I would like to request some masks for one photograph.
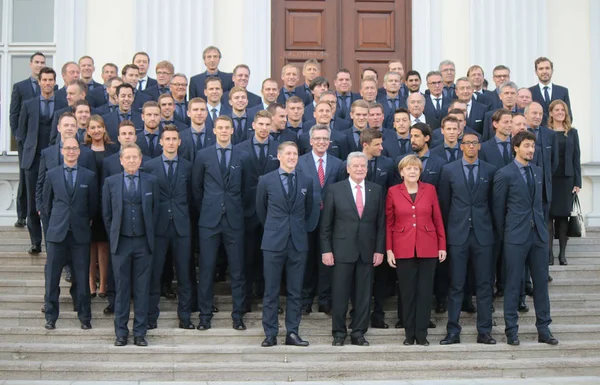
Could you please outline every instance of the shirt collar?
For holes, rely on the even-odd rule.
[[[222,105],[221,103],[217,104],[219,105],[213,106],[208,105],[208,110],[209,114],[212,113],[212,110],[215,109],[217,110],[217,113],[221,113],[220,112]]]
[[[144,135],[149,135],[151,134],[158,135],[158,129],[157,131],[153,133],[149,131],[145,128],[143,132]]]
[[[285,173],[287,172],[281,168],[280,169],[279,167],[278,172],[280,176]],[[290,173],[294,175],[295,175],[296,172],[295,169]]]
[[[127,178],[128,175],[131,175],[129,174],[125,171],[123,171],[124,177],[126,180]],[[139,177],[139,170],[138,170],[133,174],[135,177]]]
[[[473,163],[472,164],[468,162],[463,158],[460,160],[462,161],[462,165],[464,166],[468,166],[474,164],[472,165],[479,166],[479,159],[478,159]]]
[[[542,84],[544,83],[539,82],[538,84],[541,92],[543,96],[544,88],[544,87],[548,86],[548,91],[551,92],[553,87],[552,81],[546,85]]]
[[[364,193],[365,183],[364,179],[362,180],[360,184],[355,183],[352,179],[352,178],[349,177],[348,180],[349,180],[352,191],[355,191],[357,185],[359,185],[361,186],[361,189]]]
[[[402,139],[406,139],[410,140],[411,137],[410,134],[409,132],[406,138],[402,138],[396,131],[396,136],[398,140]]]
[[[216,143],[216,148],[218,149],[223,148],[230,149],[231,151],[232,147],[231,141],[226,147],[222,147],[219,143]]]
[[[48,100],[52,102],[56,101],[55,100],[55,96],[54,93],[51,97],[47,98],[46,98],[40,94],[40,99],[43,100]]]
[[[318,164],[320,158],[322,158],[324,163],[328,162],[327,161],[327,151],[323,156],[319,157],[314,151],[311,151],[312,156],[315,163]]]
[[[173,161],[177,162],[178,160],[178,155],[176,155],[173,159],[169,159],[163,154],[161,155],[163,162],[164,162],[172,160]]]
[[[510,143],[510,136],[505,140],[504,141],[500,140],[501,139],[496,136],[494,136],[495,142],[498,143]]]
[[[73,167],[70,168],[75,171],[76,169],[77,171],[78,166],[77,162]],[[68,167],[67,165],[63,163],[63,169],[69,168]]]
[[[528,164],[529,165],[524,165],[521,163],[515,158],[513,161],[515,163],[519,170],[520,170],[525,167],[530,165]]]
[[[257,141],[255,136],[253,136],[252,139],[252,143],[253,145],[264,144],[268,145],[269,141],[269,137],[267,137],[266,141],[263,143],[261,143]]]
[[[451,149],[457,149],[459,148],[459,144],[457,143],[455,147],[449,147],[444,141],[444,148],[446,149],[450,148]]]

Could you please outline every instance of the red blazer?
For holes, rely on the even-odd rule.
[[[438,250],[446,250],[446,243],[445,232],[441,212],[435,187],[429,183],[418,182],[418,190],[414,204],[404,183],[391,187],[388,191],[386,202],[386,250],[392,250],[396,259],[406,259],[415,257],[415,247],[417,258],[438,258]]]

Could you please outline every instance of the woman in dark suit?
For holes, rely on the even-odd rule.
[[[553,174],[552,185],[552,198],[550,210],[549,232],[550,236],[550,265],[554,265],[554,256],[552,250],[553,234],[557,234],[559,241],[559,265],[568,265],[565,253],[568,238],[567,235],[569,218],[572,210],[574,194],[579,193],[582,185],[580,157],[580,144],[577,130],[571,126],[571,119],[568,108],[565,102],[561,100],[555,100],[550,104],[549,109],[548,127],[557,132],[559,152],[559,163],[557,171]]]
[[[101,208],[99,208],[95,217],[92,223],[92,241],[90,247],[90,276],[89,281],[91,297],[96,297],[96,267],[98,264],[100,283],[98,293],[100,297],[106,297],[106,287],[109,262],[109,255],[108,238],[101,214]],[[105,157],[117,152],[119,147],[111,141],[106,131],[105,124],[102,118],[98,115],[94,115],[90,117],[90,121],[86,132],[85,145],[94,151],[97,169],[96,173],[99,191],[99,198],[102,190],[102,162]]]
[[[404,182],[389,189],[386,202],[386,247],[388,264],[396,269],[399,285],[399,291],[401,296],[406,339],[404,345],[418,344],[428,346],[427,334],[431,310],[431,299],[433,292],[433,281],[437,260],[443,262],[446,257],[446,243],[444,226],[436,191],[433,185],[418,181],[422,170],[422,162],[416,155],[408,155],[401,160],[398,167]]]

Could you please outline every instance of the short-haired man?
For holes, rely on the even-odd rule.
[[[300,71],[297,65],[291,64],[287,64],[282,67],[281,74],[281,80],[283,81],[283,85],[279,92],[277,99],[277,103],[285,105],[288,99],[294,96],[299,97],[296,93],[296,88],[299,81]],[[301,99],[305,105],[311,102],[307,100]]]
[[[109,96],[107,88],[108,88],[109,84],[107,84],[108,80],[115,77],[119,77],[118,68],[115,64],[111,63],[107,63],[102,66],[102,71],[101,75],[103,82],[102,87],[94,87],[94,89],[89,91],[87,95],[87,100],[89,101],[92,108],[97,108],[106,104],[109,103]]]
[[[427,74],[426,79],[427,90],[425,93],[425,104],[423,112],[425,116],[426,121],[431,127],[435,128],[439,127],[442,120],[446,115],[448,107],[452,100],[443,95],[443,76],[441,72],[437,71],[431,71]]]
[[[142,154],[150,158],[155,158],[161,156],[163,153],[163,149],[160,143],[161,132],[160,129],[160,108],[157,103],[153,101],[145,102],[142,112],[142,119],[144,123],[144,129],[140,132],[137,135],[136,143],[142,152]]]
[[[228,95],[229,99],[227,102],[231,107],[231,116],[234,126],[234,138],[233,140],[235,144],[242,142],[250,138],[254,135],[252,120],[248,118],[247,110],[248,102],[248,94],[245,88],[239,87],[236,86],[229,91]]]
[[[504,310],[505,332],[508,345],[519,345],[518,328],[518,305],[525,265],[529,267],[534,285],[533,295],[536,314],[536,326],[538,333],[538,342],[553,345],[558,344],[558,340],[552,336],[549,326],[551,322],[548,288],[548,230],[543,207],[542,190],[543,170],[532,163],[536,149],[536,135],[527,131],[522,131],[514,136],[511,143],[515,160],[496,172],[494,179],[493,200],[493,217],[496,231],[504,242],[506,282],[504,297]]]
[[[517,94],[518,86],[513,82],[510,81],[505,83],[500,86],[499,97],[502,102],[502,108],[512,112],[517,112],[516,109]],[[493,137],[494,133],[492,125],[492,117],[497,109],[492,109],[485,113],[482,137],[482,140],[486,141]]]
[[[301,317],[301,293],[308,249],[306,223],[313,209],[313,182],[296,168],[298,161],[298,148],[294,142],[283,142],[278,148],[279,169],[269,172],[259,179],[256,196],[256,211],[264,230],[261,246],[264,256],[264,272],[265,286],[262,321],[265,338],[260,346],[271,347],[277,344],[277,335],[279,331],[278,314],[279,293],[282,274],[285,265],[287,295],[285,325],[287,331],[285,345],[308,346],[308,342],[301,339],[298,334]]]
[[[248,65],[244,64],[238,64],[233,70],[232,79],[234,84],[232,89],[238,87],[246,90],[248,103],[248,107],[253,107],[257,105],[261,104],[261,97],[247,90],[250,74],[250,69]],[[223,92],[222,103],[228,103],[230,99],[230,90]]]
[[[61,69],[61,74],[63,81],[64,86],[61,88],[56,90],[55,97],[57,101],[66,102],[66,95],[67,86],[75,81],[80,79],[80,67],[75,61],[69,61],[64,63]]]
[[[462,158],[463,155],[458,142],[458,137],[460,129],[459,126],[459,121],[455,118],[451,116],[447,116],[442,121],[441,131],[444,138],[444,142],[443,145],[437,146],[431,150],[432,155],[441,157],[447,163],[455,161]]]
[[[361,80],[360,87],[360,94],[362,99],[368,103],[372,103],[376,101],[378,95],[377,86],[377,82],[376,78],[370,77],[366,77]]]
[[[521,113],[522,114],[524,113],[524,109],[532,102],[532,94],[530,90],[527,88],[523,87],[518,89],[517,94],[516,109],[515,109],[517,113]]]
[[[124,120],[128,120],[133,122],[138,132],[143,131],[144,124],[140,112],[132,108],[134,100],[134,88],[131,84],[123,83],[116,88],[116,95],[119,108],[102,116],[105,123],[107,132],[112,141],[117,141],[119,124]]]
[[[456,71],[454,62],[450,60],[444,60],[439,64],[438,71],[442,73],[443,79],[443,95],[451,100],[456,98],[454,79],[455,79]]]
[[[271,115],[271,138],[279,143],[287,141],[297,142],[301,133],[301,118],[304,105],[300,98],[296,96],[292,96],[286,103],[287,107],[277,103],[270,104],[267,110]],[[288,113],[288,111],[293,111],[294,120],[288,120],[292,117]]]
[[[408,95],[408,91],[405,98],[400,92],[403,85],[401,73],[393,72],[387,72],[384,76],[384,82],[383,86],[386,91],[385,94],[377,98],[377,103],[382,104],[384,116],[386,122],[385,127],[393,127],[393,116],[395,111],[399,108],[406,108],[406,98]]]
[[[311,82],[309,88],[311,92],[312,98],[312,102],[305,106],[303,118],[303,122],[310,120],[313,116],[315,106],[320,100],[321,95],[325,92],[329,90],[329,83],[327,79],[321,76],[316,76]]]
[[[468,126],[477,132],[481,135],[483,132],[483,126],[486,112],[488,111],[488,106],[473,100],[473,87],[470,80],[464,76],[456,80],[455,90],[458,100],[459,100],[467,105],[467,113],[466,117]]]
[[[552,101],[557,100],[562,100],[567,104],[572,122],[573,117],[568,88],[552,83],[553,69],[553,63],[548,57],[538,57],[534,63],[536,76],[538,77],[539,83],[529,88],[531,92],[533,101],[537,102],[543,107],[544,113],[543,119],[541,124],[545,126],[549,115],[549,106]]]
[[[58,119],[63,113],[68,112],[72,112],[72,108],[75,103],[82,100],[86,100],[87,86],[83,80],[79,79],[66,86],[66,94],[67,106],[61,109],[56,110],[51,124],[50,144],[54,144],[56,142]]]
[[[495,90],[487,92],[481,95],[477,100],[481,103],[488,105],[490,109],[495,109],[502,108],[502,103],[499,97],[500,86],[506,82],[510,81],[510,68],[504,65],[497,65],[493,70],[493,81],[495,85]]]
[[[478,97],[489,91],[483,89],[483,83],[485,79],[484,74],[483,68],[478,65],[472,65],[467,71],[466,77],[471,81],[474,90],[473,95],[475,100],[479,101]]]
[[[87,136],[87,132],[90,120],[91,114],[91,110],[89,104],[87,100],[80,100],[72,105],[72,112],[75,116],[77,123],[77,127],[76,138],[80,144],[86,145]]]
[[[215,143],[215,137],[213,131],[206,126],[208,113],[206,101],[202,98],[192,98],[188,103],[187,115],[190,119],[190,127],[180,131],[181,145],[178,152],[180,156],[192,162],[194,161],[198,151]]]
[[[406,73],[406,84],[408,91],[408,95],[407,93],[406,97],[411,94],[414,93],[419,93],[422,81],[421,76],[419,72],[414,70],[411,70]]]
[[[369,128],[375,129],[381,132],[385,136],[389,133],[391,133],[391,128],[393,125],[393,116],[390,116],[390,119],[386,119],[384,113],[384,105],[380,103],[370,103],[369,106],[369,111],[367,119]]]
[[[410,114],[411,127],[412,126],[417,123],[428,123],[427,117],[424,115],[425,101],[425,95],[418,93],[414,93],[409,95],[407,99],[407,108]]]
[[[173,64],[168,61],[164,60],[157,63],[155,69],[156,74],[157,78],[156,80],[157,84],[145,87],[144,92],[151,96],[153,100],[157,101],[160,95],[167,94],[171,93],[169,86],[173,76],[175,72]]]
[[[307,106],[314,100],[310,87],[311,82],[317,77],[321,75],[321,66],[319,62],[315,59],[307,59],[303,64],[302,71],[302,75],[304,78],[304,83],[296,87],[296,95],[305,101]]]
[[[81,74],[81,80],[83,80],[87,86],[87,90],[91,91],[97,87],[101,87],[103,85],[93,80],[93,74],[95,70],[94,61],[91,56],[85,55],[80,58],[78,62],[80,68]]]
[[[153,99],[150,95],[139,90],[140,80],[140,71],[139,67],[135,64],[128,64],[123,67],[121,75],[124,83],[130,84],[133,88],[134,92],[134,98],[131,109],[141,112],[143,105],[146,101],[150,101]]]
[[[188,127],[185,123],[178,119],[175,119],[174,113],[175,111],[175,102],[173,96],[169,93],[165,93],[158,96],[157,103],[160,109],[160,126],[161,130],[165,125],[171,124],[175,125],[179,131],[181,131]]]
[[[216,77],[209,77],[206,81],[206,85],[204,89],[204,97],[206,98],[208,114],[207,122],[208,126],[212,129],[216,120],[219,116],[226,115],[231,116],[231,106],[227,103],[222,103],[221,100],[223,94],[222,83],[220,79]]]
[[[363,148],[360,144],[360,135],[363,130],[368,127],[368,118],[369,104],[364,100],[357,100],[352,104],[350,114],[353,124],[351,128],[345,131],[348,151],[351,152],[359,151]]]
[[[109,79],[105,82],[103,91],[97,88],[86,96],[92,107],[96,104],[95,113],[100,115],[104,115],[117,109],[118,109],[118,102],[116,92],[116,88],[124,82],[121,77],[116,76]],[[97,95],[93,97],[90,96],[93,94]],[[104,98],[106,93],[106,99]]]
[[[272,78],[268,78],[263,81],[261,87],[262,103],[248,109],[248,117],[251,119],[257,112],[261,110],[265,110],[272,104],[277,102],[278,92],[278,85],[276,80]]]
[[[201,97],[205,97],[204,91],[206,84],[206,79],[213,77],[220,78],[223,91],[229,91],[233,86],[232,73],[223,72],[218,69],[222,57],[221,52],[216,46],[209,46],[203,50],[203,58],[206,69],[205,72],[195,75],[190,78],[189,93],[189,98]]]
[[[335,92],[330,90],[322,92],[318,102],[327,102],[331,108],[331,119],[329,123],[322,123],[322,119],[320,124],[328,124],[331,130],[337,132],[333,134],[335,136],[337,133],[342,132],[350,128],[351,124],[350,120],[344,119],[337,116],[337,110],[339,103],[335,101],[337,100]],[[302,128],[303,133],[308,133],[309,130],[315,125],[317,120],[315,116],[317,112],[313,110],[313,117],[307,120],[303,123]]]
[[[337,71],[334,81],[335,93],[337,100],[336,117],[348,120],[350,119],[349,114],[350,109],[353,102],[361,98],[359,94],[352,92],[352,80],[350,70],[343,68]]]
[[[138,52],[134,54],[132,59],[132,63],[138,67],[139,71],[139,79],[137,85],[137,90],[143,91],[150,87],[157,85],[156,79],[150,78],[147,73],[149,68],[150,60],[149,55],[145,52]]]
[[[338,118],[334,119],[335,110],[336,106],[334,93],[330,91],[326,91],[322,96],[324,100],[319,101],[315,108],[314,115],[315,119],[311,120],[315,124],[330,126],[330,142],[327,152],[331,155],[340,159],[345,159],[349,152],[348,147],[346,134],[350,125],[347,120]],[[310,140],[310,129],[313,127],[309,125],[305,122],[297,141],[300,154],[305,154],[312,151],[312,147]],[[331,129],[333,127],[345,127],[344,132],[337,129]]]
[[[391,159],[395,159],[406,154],[412,153],[412,149],[410,143],[410,114],[406,108],[400,108],[395,111],[394,116],[393,127],[396,134],[388,134],[383,141],[383,155]]]
[[[188,80],[186,75],[182,73],[175,73],[169,86],[175,105],[174,118],[177,120],[189,125],[190,123],[189,117],[187,115],[187,88]]]
[[[303,101],[297,96],[292,96],[286,100],[284,105],[286,116],[286,121],[285,128],[293,132],[297,136],[292,141],[296,142],[298,135],[300,135],[303,128],[303,118],[305,106]],[[269,106],[268,110],[272,106]]]

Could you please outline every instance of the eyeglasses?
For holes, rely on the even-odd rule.
[[[469,146],[467,147],[472,146],[476,146],[480,144],[480,142],[478,141],[464,141],[463,140],[462,145]]]
[[[317,138],[312,138],[313,141],[318,142],[328,142],[331,140],[328,138],[319,137]]]
[[[66,152],[77,152],[81,149],[78,147],[63,147],[63,150]]]
[[[187,83],[171,83],[172,86],[177,87],[187,87]]]
[[[437,81],[439,82],[428,82],[428,84],[436,86],[434,85],[441,85],[442,83],[442,81]]]

